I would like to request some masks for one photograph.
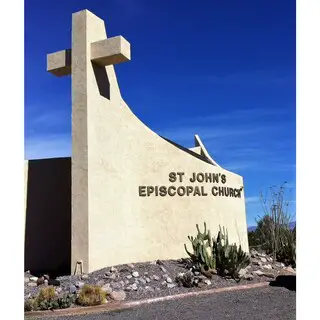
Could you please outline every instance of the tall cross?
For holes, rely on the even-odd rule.
[[[90,182],[89,172],[95,172],[96,168],[93,164],[104,162],[106,157],[99,152],[106,145],[101,146],[101,141],[105,142],[110,135],[106,128],[113,125],[108,116],[114,110],[119,110],[122,100],[113,65],[130,60],[130,43],[120,36],[107,39],[104,21],[87,10],[83,10],[72,15],[72,44],[71,49],[59,51],[47,55],[47,71],[59,77],[71,74],[72,90],[72,146],[71,169],[72,182],[71,201],[71,218],[72,223],[71,244],[71,256],[72,270],[81,261],[85,273],[89,267],[89,206],[89,199],[93,191]]]

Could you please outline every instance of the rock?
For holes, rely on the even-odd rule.
[[[57,287],[55,290],[58,295],[62,290],[62,288],[61,287]]]
[[[194,273],[195,276],[199,276],[200,274],[200,272],[196,271]]]
[[[252,268],[251,265],[249,265],[244,269],[248,269],[247,270]]]
[[[147,274],[148,276],[148,272],[144,272],[145,277]]]
[[[128,280],[123,281],[126,283],[124,284],[129,284],[131,282]]]
[[[155,290],[153,288],[149,286],[145,286],[145,290],[148,291],[154,292],[153,291]]]
[[[268,256],[266,258],[268,262],[273,262],[273,258]]]
[[[168,282],[165,281],[161,282],[161,285],[166,285],[167,283]]]
[[[258,255],[258,253],[255,249],[251,249],[251,257],[254,257]]]
[[[75,283],[75,285],[77,288],[81,288],[86,284],[84,282],[78,281]]]
[[[153,279],[157,281],[160,280],[160,277],[156,275],[153,275]]]
[[[26,285],[29,287],[37,287],[37,283],[35,282],[30,282]]]
[[[139,273],[137,271],[133,271],[135,272],[132,272],[132,276],[136,278],[139,277]]]
[[[156,260],[156,264],[160,265],[164,265],[164,263],[160,260]]]
[[[263,275],[266,277],[271,278],[275,278],[275,275],[273,273],[269,272],[263,272]]]
[[[202,274],[206,277],[210,279],[211,277],[212,279],[212,273],[209,271],[202,270]]]
[[[29,280],[33,282],[37,282],[38,278],[39,277],[32,276],[34,277],[30,277]]]
[[[115,273],[111,273],[113,274],[110,274],[110,276],[106,277],[111,280],[115,280],[117,277],[117,275]]]
[[[48,280],[46,278],[44,281],[44,285],[48,286],[46,285],[48,285]]]
[[[265,265],[262,267],[265,269],[272,270],[272,266],[269,264]]]
[[[24,278],[24,283],[28,283],[29,282],[29,278],[24,277],[26,278]]]
[[[283,269],[294,274],[296,274],[296,271],[290,266],[286,267]]]
[[[208,285],[211,285],[211,281],[209,279],[205,279],[207,280],[204,280],[204,283]]]
[[[150,265],[156,265],[156,261],[152,261],[151,260]]]
[[[135,291],[137,291],[138,287],[136,283],[135,283],[131,285],[131,289]]]
[[[263,257],[260,258],[261,262],[266,263],[267,261],[267,259]]]
[[[170,289],[175,287],[176,285],[173,283],[168,283],[167,285],[168,289],[169,287]]]
[[[101,289],[108,294],[110,294],[114,291],[113,290],[110,286],[110,284],[105,284]]]
[[[132,275],[127,275],[126,277],[127,279],[131,279],[132,277]]]
[[[132,269],[134,268],[134,265],[131,263],[126,265],[128,266],[128,267]]]
[[[77,291],[77,289],[75,285],[71,285],[70,284],[69,291],[71,294],[75,294]]]
[[[253,265],[262,266],[262,262],[258,260],[252,260],[252,263]]]
[[[120,291],[114,291],[110,293],[110,298],[116,301],[121,301],[125,300],[126,296],[126,293],[122,290]]]
[[[113,289],[117,289],[118,290],[122,289],[122,284],[120,283],[115,282],[110,284]]]
[[[253,280],[253,278],[254,278],[252,274],[245,274],[243,278],[246,280],[250,280],[248,281]]]
[[[244,269],[240,269],[238,273],[238,275],[240,278],[244,277],[247,273],[247,271],[244,267]]]
[[[84,275],[81,275],[81,279],[84,280],[86,280],[90,277],[86,274],[82,274]]]
[[[168,274],[164,274],[163,273],[162,278],[166,279],[168,276]]]
[[[162,266],[159,268],[164,272],[166,273],[168,271]]]
[[[157,287],[154,289],[157,291],[161,291],[161,289]]]
[[[138,279],[142,284],[146,284],[146,280],[142,278]]]
[[[112,273],[117,272],[117,269],[116,268],[112,266],[110,270]]]
[[[49,279],[48,281],[48,285],[56,286],[60,286],[60,284],[61,284],[59,280],[55,279]]]
[[[98,286],[102,286],[106,283],[105,282],[104,280],[100,280],[96,282],[96,285]]]
[[[261,257],[266,257],[266,254],[264,253],[259,253],[257,254]]]
[[[172,283],[173,282],[171,278],[169,277],[167,277],[166,280],[167,283]]]
[[[257,271],[253,271],[253,273],[259,276],[262,276],[264,273],[260,270],[255,270]]]
[[[146,277],[146,279],[145,277],[146,283],[150,283],[151,279],[150,281],[150,278]]]

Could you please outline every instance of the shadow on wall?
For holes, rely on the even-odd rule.
[[[29,270],[32,274],[37,275],[41,273],[45,273],[53,277],[70,274],[71,270],[71,158],[55,158],[53,159],[30,160],[28,166],[27,198],[25,236],[25,270]]]

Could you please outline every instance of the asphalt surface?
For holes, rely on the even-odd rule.
[[[248,320],[279,320],[296,319],[296,292],[282,287],[265,287],[260,288],[245,290],[217,293],[195,297],[191,297],[169,301],[159,302],[119,311],[96,314],[64,317],[47,317],[41,319],[50,320],[56,319],[63,320],[122,320],[129,319],[152,320],[188,320],[205,319],[210,320],[235,319],[239,320],[243,319]]]

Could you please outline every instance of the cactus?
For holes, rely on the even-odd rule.
[[[220,275],[224,276],[227,270],[228,274],[234,278],[236,278],[240,269],[245,268],[250,262],[250,258],[242,249],[240,244],[239,248],[235,243],[231,245],[229,243],[228,234],[224,227],[221,231],[221,226],[218,234],[217,241],[215,244],[214,251],[216,255],[217,265],[217,270]]]
[[[202,234],[197,223],[196,227],[198,232],[197,237],[187,236],[192,245],[193,253],[188,251],[186,244],[184,244],[185,249],[192,261],[202,273],[214,273],[215,269],[219,274],[223,276],[227,273],[234,278],[236,278],[239,270],[246,267],[251,262],[249,257],[242,249],[240,244],[239,248],[236,244],[230,244],[227,229],[219,227],[219,231],[216,239],[211,237],[211,232],[207,228],[206,223],[204,223],[204,231]]]
[[[184,244],[185,249],[187,253],[199,269],[204,268],[207,270],[212,270],[216,268],[216,260],[213,254],[213,247],[214,239],[211,238],[211,232],[207,228],[206,223],[204,223],[204,231],[202,234],[197,223],[196,226],[198,233],[196,237],[188,236],[188,238],[192,245],[193,253],[190,253],[187,248],[186,244]]]

